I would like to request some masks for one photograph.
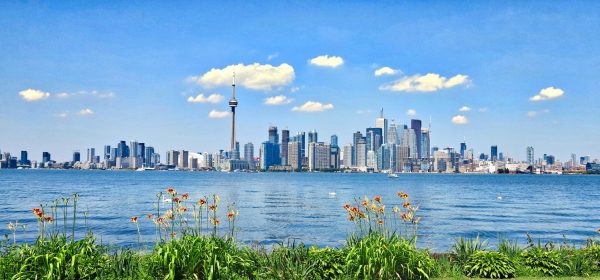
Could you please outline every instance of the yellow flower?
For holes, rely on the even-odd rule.
[[[395,206],[393,208],[393,212],[396,213],[400,212],[399,211],[399,207]]]

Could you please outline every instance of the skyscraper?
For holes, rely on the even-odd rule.
[[[378,128],[367,128],[366,131],[366,138],[367,150],[370,151],[374,151],[376,152],[381,145],[382,143],[383,133],[382,129],[377,127]]]
[[[276,126],[270,126],[268,130],[268,141],[271,143],[275,144],[279,144],[279,138],[278,131]]]
[[[385,143],[392,144],[399,144],[399,141],[397,128],[394,122],[394,120],[392,120],[388,130],[387,142]]]
[[[421,131],[421,144],[420,142],[421,148],[421,159],[425,159],[429,160],[431,158],[430,151],[430,129],[428,128],[423,128]]]
[[[236,94],[235,89],[235,73],[233,74],[232,87],[232,97],[229,102],[229,105],[231,109],[232,120],[231,127],[231,132],[230,153],[230,157],[235,160],[239,159],[239,153],[237,149],[236,148],[236,144],[235,123],[235,110],[238,104],[238,102],[235,95]]]
[[[363,138],[362,133],[359,131],[358,131],[353,134],[353,145],[352,143],[353,150],[352,155],[351,166],[358,166],[357,163],[357,150],[358,144]],[[366,150],[365,153],[366,155]]]
[[[120,141],[117,148],[118,148],[117,158],[118,157],[123,157],[121,158],[129,157],[129,149],[125,141]]]
[[[388,139],[388,122],[386,118],[384,118],[383,107],[380,112],[380,117],[375,119],[375,126],[376,128],[380,128],[382,132],[382,141],[381,139],[382,144],[387,143]]]
[[[30,165],[28,158],[28,152],[26,151],[21,151],[21,156],[19,164],[22,165]]]
[[[346,144],[344,147],[343,151],[343,155],[342,162],[345,168],[349,168],[352,167],[353,148],[354,147],[350,144]]]
[[[330,143],[332,147],[338,147],[338,136],[334,134],[335,135],[332,135],[330,139]]]
[[[253,143],[249,142],[244,145],[244,160],[248,162],[251,165],[249,166],[254,166],[254,147]]]
[[[81,160],[81,156],[79,151],[75,151],[74,153],[73,151],[72,163],[80,162]]]
[[[105,162],[106,163],[110,161],[111,159],[111,146],[109,145],[105,145],[103,149],[103,159]]]
[[[137,141],[130,141],[129,150],[129,157],[133,158],[138,157],[139,153],[139,146]]]
[[[467,150],[467,146],[466,142],[461,142],[460,145],[460,153],[461,159],[464,159],[465,157],[465,151]]]
[[[296,140],[294,141],[298,141],[300,142],[301,150],[301,157],[302,159],[306,157],[306,136],[305,132],[298,132],[296,136]]]
[[[322,142],[309,142],[308,145],[308,162],[309,170],[311,171],[329,169],[330,167],[330,145]]]
[[[422,135],[421,133],[422,129],[422,125],[421,120],[416,119],[412,119],[411,122],[411,129],[415,131],[414,132],[416,137],[415,141],[416,143],[416,154],[417,158],[422,158],[422,150],[421,141]]]
[[[47,163],[51,161],[51,154],[48,152],[43,152],[42,155],[42,162],[43,164]]]
[[[530,165],[534,165],[535,163],[534,148],[532,146],[528,146],[526,149],[526,153],[527,163]]]
[[[95,155],[95,148],[88,148],[87,151],[87,162],[90,163],[94,163]]]
[[[260,155],[260,168],[266,172],[271,166],[278,165],[280,160],[280,149],[279,144],[271,142],[272,141],[268,141],[261,144]]]
[[[498,160],[498,147],[496,145],[492,145],[494,146],[491,146],[491,152],[490,157],[491,155],[491,160],[495,162],[496,161]]]
[[[289,130],[287,129],[283,129],[281,132],[281,154],[280,152],[281,160],[281,165],[288,165],[288,159],[287,161],[288,153],[288,143],[290,140],[289,134]]]
[[[145,155],[144,162],[146,167],[150,167],[151,168],[155,167],[155,163],[156,164],[153,159],[153,155],[155,152],[154,148],[151,146],[146,146],[145,149]]]
[[[319,142],[318,141],[318,135],[316,131],[314,129],[308,133],[308,144],[313,143]]]
[[[297,140],[288,143],[288,147],[287,151],[288,153],[287,157],[288,161],[288,165],[294,170],[298,170],[302,168],[301,147],[301,142],[296,139]]]

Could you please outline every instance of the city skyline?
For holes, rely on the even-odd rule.
[[[598,156],[597,143],[600,139],[600,124],[593,123],[593,113],[599,109],[597,98],[600,85],[593,79],[598,71],[598,55],[590,51],[600,46],[600,37],[593,31],[599,20],[591,16],[592,6],[563,3],[526,5],[514,2],[508,7],[490,3],[489,7],[437,4],[431,11],[419,13],[420,4],[391,5],[384,10],[372,4],[356,2],[352,8],[326,3],[315,5],[292,4],[298,11],[271,1],[269,11],[241,4],[191,6],[187,12],[181,7],[167,7],[157,4],[140,8],[153,19],[142,18],[136,6],[120,3],[121,12],[100,9],[92,5],[7,3],[0,13],[5,29],[0,34],[7,43],[0,46],[0,55],[5,63],[0,68],[0,98],[0,129],[7,134],[0,141],[0,149],[16,154],[27,149],[30,158],[36,158],[47,150],[58,160],[68,160],[75,149],[100,148],[117,140],[144,139],[160,152],[174,148],[192,151],[229,150],[228,107],[225,100],[233,69],[239,77],[238,100],[244,105],[236,109],[236,140],[243,144],[251,142],[258,146],[264,139],[264,132],[271,123],[292,132],[316,130],[323,136],[338,135],[340,147],[352,142],[352,132],[373,126],[383,106],[387,120],[402,126],[414,118],[422,119],[424,128],[432,116],[432,146],[456,148],[465,137],[471,148],[485,153],[494,144],[507,155],[524,161],[526,147],[534,146],[537,154],[549,153],[567,162],[571,154]],[[333,7],[354,16],[329,15],[321,11]],[[228,9],[231,13],[203,13],[196,18],[194,13],[212,9]],[[298,16],[315,13],[321,23],[305,21]],[[371,15],[372,21],[362,20],[357,11]],[[236,18],[241,15],[249,15],[245,22]],[[349,33],[354,27],[365,32]],[[381,35],[372,32],[382,26]],[[103,32],[107,27],[116,32]]]

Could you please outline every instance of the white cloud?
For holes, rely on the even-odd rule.
[[[76,114],[81,115],[91,115],[95,113],[91,110],[92,109],[87,108],[81,110]]]
[[[534,96],[529,99],[532,101],[538,101],[555,99],[560,97],[564,95],[564,91],[561,89],[553,87],[548,87],[541,90],[540,90],[539,94]]]
[[[417,113],[415,109],[408,109],[406,113],[407,116],[415,116]]]
[[[382,67],[376,70],[375,70],[374,74],[375,76],[390,75],[394,75],[400,73],[401,73],[401,71],[385,66],[386,67]]]
[[[452,117],[451,121],[455,124],[462,125],[467,124],[469,121],[467,117],[463,115],[455,115],[457,116]]]
[[[267,60],[270,61],[273,59],[277,58],[279,55],[278,53],[272,53],[274,54],[270,54],[267,56]]]
[[[40,90],[30,89],[25,89],[27,90],[20,91],[19,94],[25,101],[30,102],[35,101],[39,101],[48,98],[50,95],[50,93],[41,91]]]
[[[527,116],[531,118],[533,118],[543,113],[548,113],[551,111],[547,109],[543,110],[537,111],[531,111],[527,112]]]
[[[200,76],[193,76],[188,79],[207,88],[222,86],[231,86],[233,74],[235,71],[236,82],[236,86],[242,86],[254,90],[271,90],[274,88],[285,86],[291,83],[295,77],[294,69],[291,65],[284,63],[278,66],[274,66],[269,64],[265,64],[253,63],[255,64],[243,65],[245,64],[229,65],[222,69],[213,68]]]
[[[472,110],[472,108],[468,106],[464,106],[458,109],[460,110],[458,111],[463,112],[467,112]]]
[[[66,112],[64,112],[57,115],[62,118],[66,118],[68,115],[68,113]]]
[[[310,62],[313,65],[324,67],[336,68],[344,64],[344,61],[342,57],[338,56],[321,55],[311,59]]]
[[[482,112],[487,112],[488,110],[488,108],[484,108],[486,107],[478,109],[478,111],[484,113]]]
[[[191,103],[211,103],[215,104],[220,102],[225,98],[222,95],[215,93],[212,94],[206,97],[205,96],[204,94],[199,94],[195,97],[191,96],[188,97],[187,101]]]
[[[327,110],[333,109],[334,108],[333,104],[323,104],[319,102],[309,101],[307,101],[307,102],[300,106],[296,106],[292,108],[292,111],[309,112],[321,112]]]
[[[378,88],[381,90],[399,91],[412,92],[431,92],[443,89],[451,88],[460,85],[466,85],[470,83],[469,76],[460,74],[449,78],[444,77],[434,73],[429,73],[425,75],[416,75],[403,77],[391,83],[383,85]]]
[[[283,105],[291,103],[294,99],[286,97],[287,96],[281,95],[277,95],[279,96],[275,96],[269,97],[264,100],[264,104],[269,105]]]
[[[116,95],[112,92],[102,92],[95,90],[87,91],[89,90],[83,90],[81,91],[69,93],[70,92],[64,92],[56,94],[57,99],[58,98],[66,98],[82,96],[87,96],[99,98],[111,98],[115,96]]]
[[[292,87],[290,88],[290,92],[293,93],[300,91],[301,88],[296,86],[297,87]]]
[[[225,111],[221,111],[214,110],[210,111],[208,115],[210,119],[211,118],[226,118],[229,114],[229,112]]]

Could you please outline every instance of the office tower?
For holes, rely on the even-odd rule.
[[[81,156],[79,151],[75,151],[74,153],[73,151],[72,162],[73,163],[80,162],[81,160]]]
[[[51,161],[51,154],[48,152],[43,152],[42,155],[42,162],[43,164],[47,163]]]
[[[285,129],[284,128],[281,132],[281,154],[280,152],[281,160],[281,165],[288,165],[288,159],[287,161],[288,153],[288,142],[290,141],[289,130]]]
[[[366,167],[366,159],[367,153],[366,140],[362,137],[357,143],[355,148],[356,166],[360,168],[361,167]]]
[[[145,143],[138,143],[138,155],[137,153],[136,157],[141,157],[143,161],[144,159],[145,161]]]
[[[111,149],[110,145],[105,145],[103,149],[103,158],[105,162],[106,163],[110,161],[111,159]]]
[[[416,134],[414,129],[409,129],[407,128],[403,130],[406,132],[406,145],[409,149],[410,158],[414,160],[419,159],[418,146],[417,144],[420,138],[417,138],[417,134]]]
[[[117,157],[121,157],[124,158],[129,157],[129,149],[125,141],[120,141],[118,145],[117,144],[118,154],[117,152]]]
[[[434,154],[434,165],[433,170],[437,172],[446,172],[450,170],[451,170],[451,166],[450,157],[449,151],[447,149],[443,150],[437,150]]]
[[[26,151],[21,151],[21,155],[20,159],[19,164],[25,166],[25,165],[29,165],[28,156],[28,152]]]
[[[235,81],[235,73],[233,73],[232,84],[232,97],[229,102],[229,105],[231,109],[231,121],[232,119],[231,126],[231,130],[230,153],[230,157],[235,160],[239,159],[239,149],[236,150],[236,145],[235,114],[235,110],[238,105],[238,102],[236,98]]]
[[[139,146],[137,141],[130,141],[129,150],[129,157],[133,158],[138,157],[139,153]]]
[[[416,158],[422,158],[421,133],[422,128],[421,124],[421,120],[416,119],[412,119],[411,122],[411,128],[414,132],[416,137],[415,141],[416,153]]]
[[[377,170],[389,170],[391,165],[391,152],[390,145],[388,144],[383,144],[377,151],[377,165],[376,163]]]
[[[303,160],[306,156],[306,136],[305,132],[304,132],[300,131],[302,132],[298,132],[295,138],[295,141],[299,141],[301,146],[301,157]]]
[[[576,166],[578,165],[577,158],[576,154],[572,153],[571,156],[571,160],[572,166]]]
[[[388,132],[387,143],[391,145],[392,144],[399,144],[399,140],[397,128],[394,122],[394,120],[391,120],[391,123],[389,127]]]
[[[591,158],[588,154],[588,156],[584,156],[580,157],[580,162],[579,160],[580,165],[586,165],[591,162]]]
[[[308,133],[308,144],[313,143],[319,142],[318,141],[318,135],[316,131],[314,129]]]
[[[411,167],[409,155],[409,148],[406,146],[399,146],[397,145],[395,151],[396,149],[396,156],[395,154],[396,163],[396,167],[397,171],[405,172],[409,172],[411,171]]]
[[[146,167],[154,168],[156,163],[153,160],[153,156],[155,153],[155,151],[153,147],[151,146],[146,146],[145,149],[145,155],[144,162]]]
[[[504,161],[504,156],[503,152],[499,152],[498,155],[498,160],[502,162]]]
[[[341,150],[339,146],[337,146],[337,144],[334,147],[331,143],[330,148],[331,146],[330,155],[330,168],[333,169],[339,169],[340,167],[340,162]],[[336,141],[337,142],[337,138]]]
[[[190,166],[188,166],[189,162],[189,152],[184,150],[181,150],[179,153],[178,167],[181,168],[186,169]]]
[[[268,130],[268,140],[270,143],[277,144],[279,143],[279,138],[278,131],[276,126],[270,126]]]
[[[420,142],[421,148],[421,159],[425,159],[429,160],[431,158],[430,153],[430,129],[428,128],[423,128],[421,131],[421,144]]]
[[[462,142],[461,144],[460,142],[460,154],[462,159],[466,158],[465,157],[465,151],[467,150],[467,146],[466,142]]]
[[[352,167],[353,148],[352,144],[346,144],[343,149],[342,162],[345,168],[349,168]]]
[[[386,118],[384,118],[383,109],[383,107],[380,112],[380,117],[375,119],[375,126],[376,128],[380,128],[382,132],[382,144],[387,142],[388,138],[388,123]]]
[[[496,145],[492,145],[494,146],[491,146],[491,160],[493,161],[497,161],[498,159],[498,147]]]
[[[254,147],[253,143],[249,142],[244,145],[244,160],[247,161],[252,167],[254,164]]]
[[[94,163],[95,153],[95,148],[88,148],[87,151],[87,158],[86,158],[88,163]]]
[[[235,146],[235,150],[234,148],[235,153],[231,155],[231,159],[238,160],[240,159],[240,145],[238,141],[236,141]]]
[[[331,136],[330,141],[330,145],[333,147],[338,147],[338,136],[334,134],[334,135]]]
[[[534,148],[532,146],[528,146],[526,149],[526,153],[527,163],[530,165],[534,165],[535,163]]]
[[[287,158],[288,160],[287,166],[288,164],[292,169],[297,170],[302,168],[301,147],[301,142],[299,141],[288,142],[287,152],[288,152]]]
[[[279,144],[269,141],[261,143],[260,154],[260,169],[267,171],[271,166],[278,165],[280,160],[280,149]]]
[[[353,151],[351,165],[352,166],[358,166],[357,161],[357,151],[356,153],[357,146],[361,139],[363,139],[362,133],[359,131],[358,131],[353,134],[353,145],[352,143]],[[366,156],[366,152],[365,150],[365,154]]]
[[[547,165],[554,165],[555,163],[555,157],[552,155],[547,155],[545,158]]]
[[[322,142],[309,142],[308,145],[308,163],[309,171],[321,170],[330,169],[330,145]]]
[[[178,166],[179,164],[179,151],[171,150],[167,153],[167,164],[173,166]]]
[[[383,132],[381,128],[367,128],[366,131],[366,137],[367,151],[372,151],[376,152],[381,145],[382,143]]]

